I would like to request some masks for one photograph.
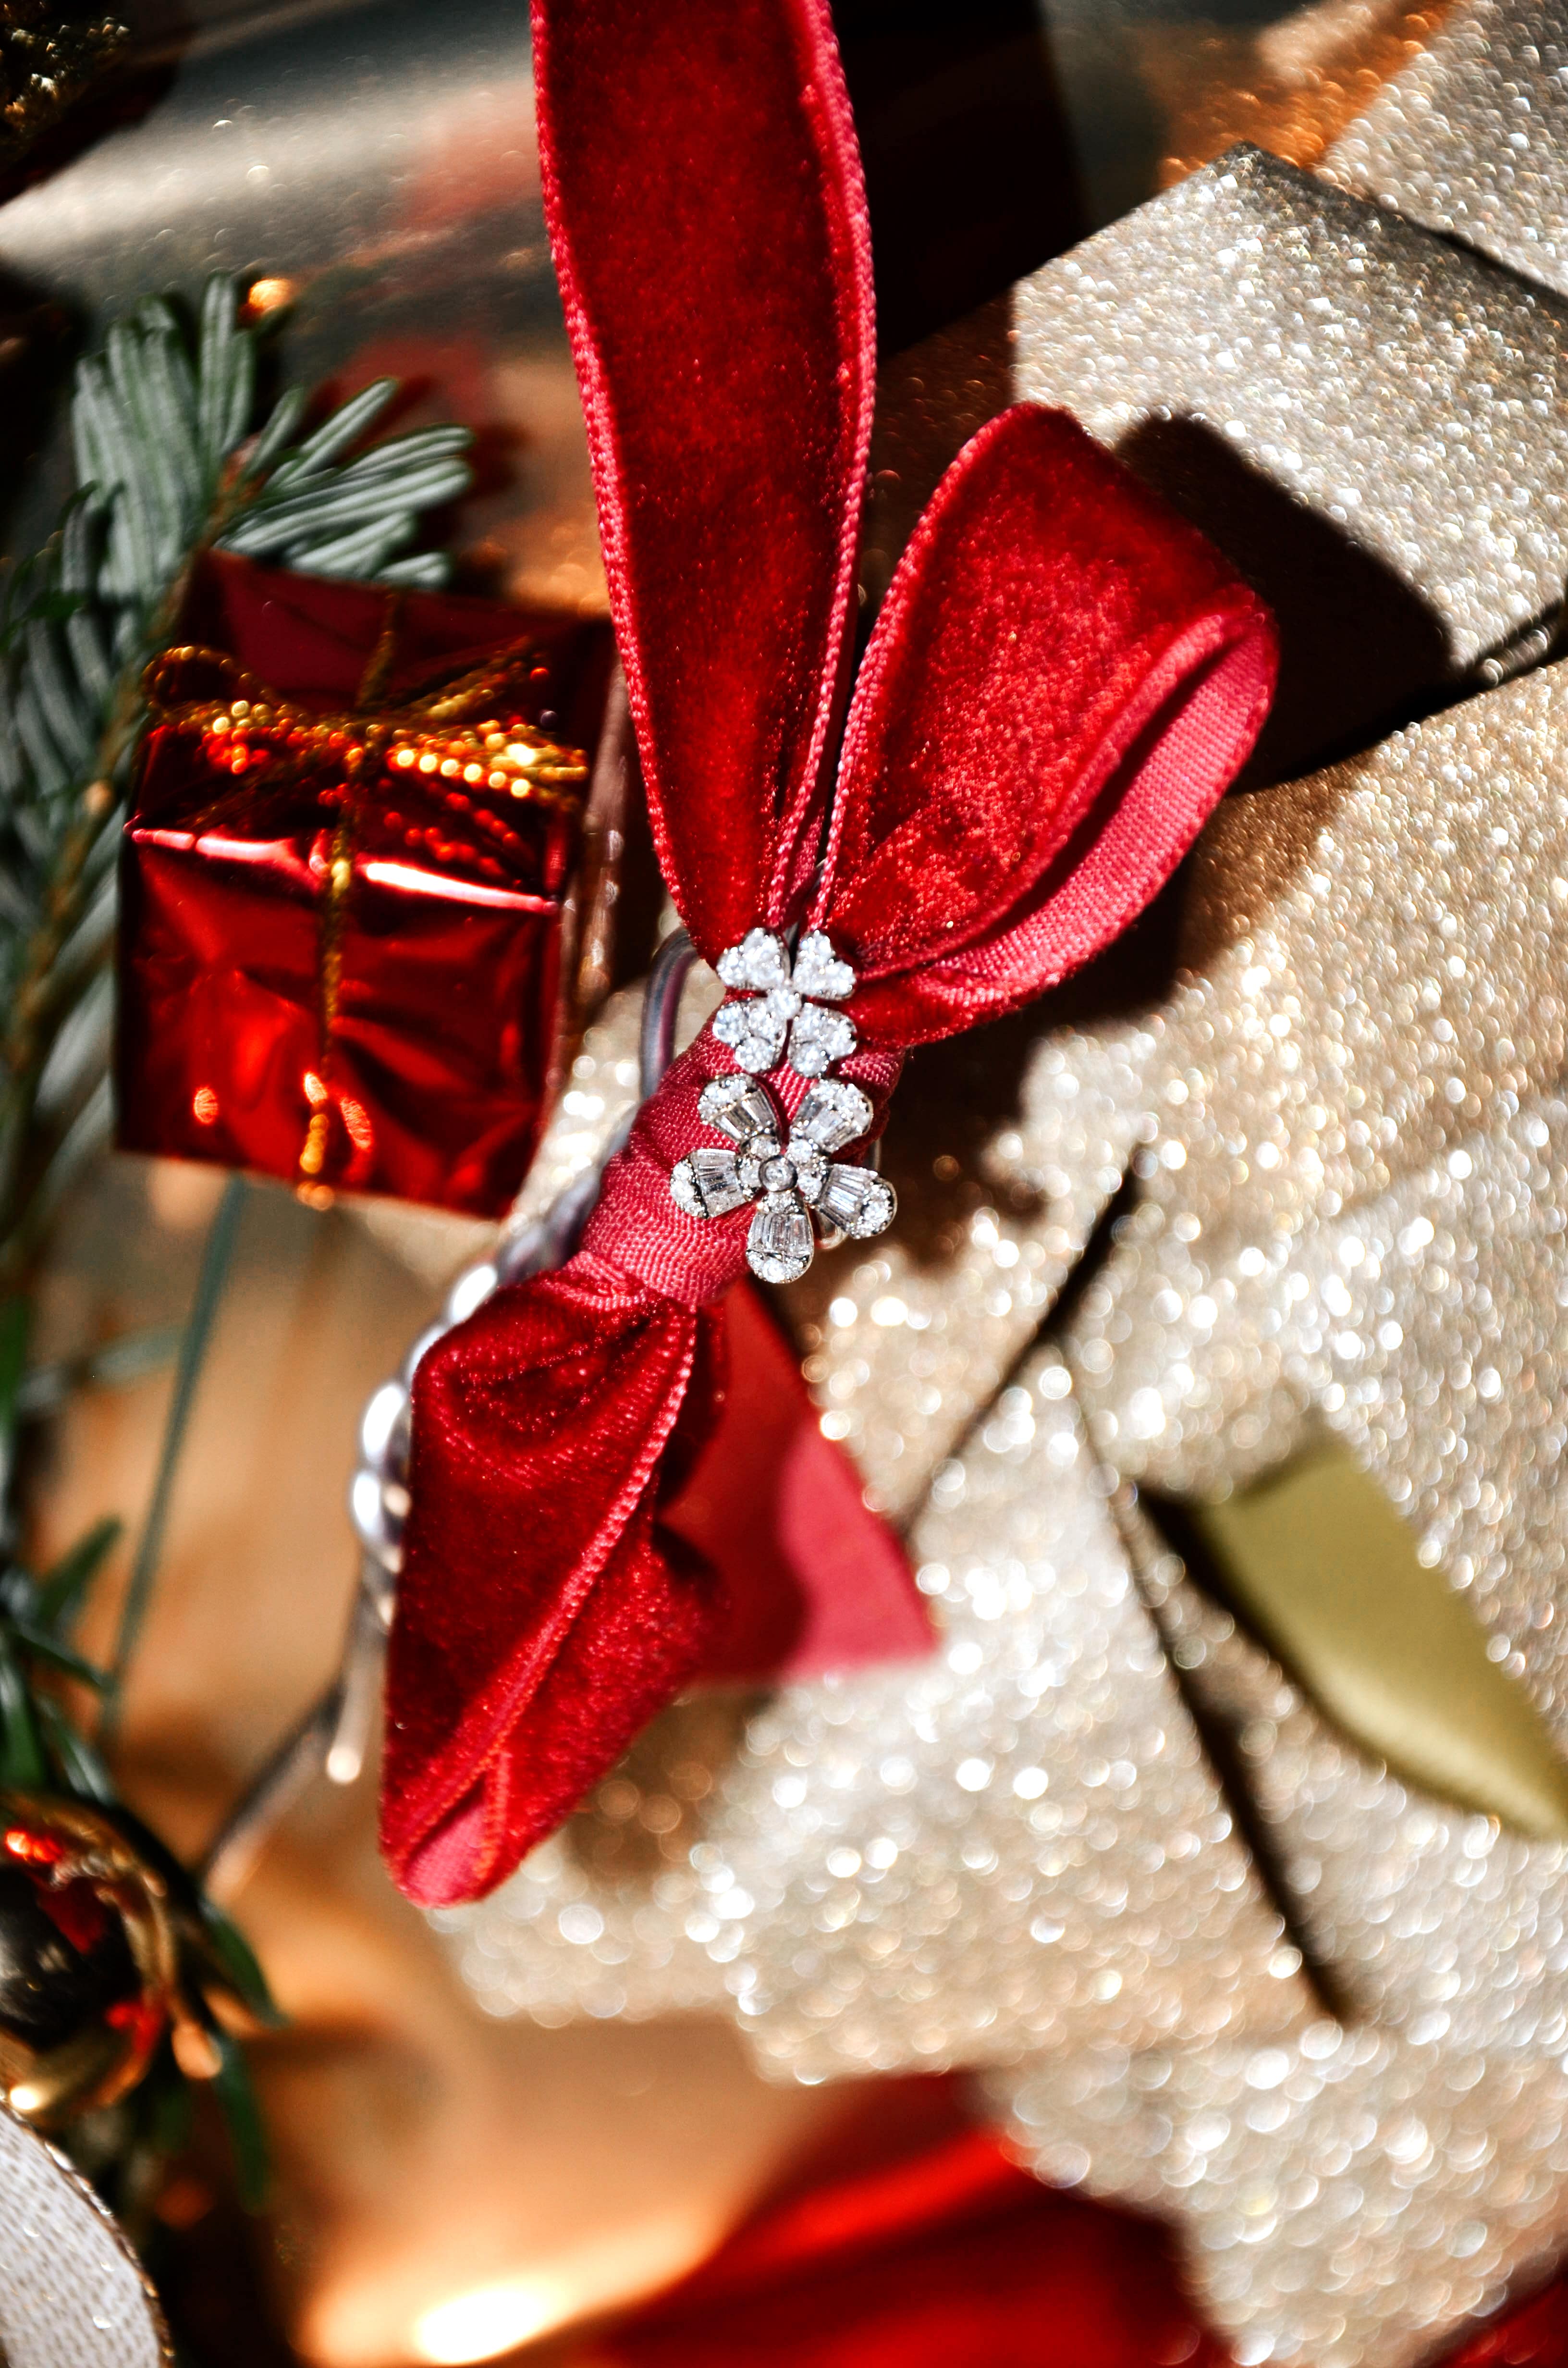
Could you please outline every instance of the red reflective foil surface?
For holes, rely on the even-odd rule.
[[[351,877],[334,920],[340,962],[329,1043],[323,1043],[322,953],[329,864],[342,785],[319,773],[303,781],[237,786],[196,736],[165,724],[150,734],[123,841],[119,1070],[119,1141],[129,1149],[217,1161],[296,1181],[394,1195],[477,1215],[502,1214],[524,1175],[545,1114],[560,1017],[563,907],[580,842],[580,808],[473,791],[464,811],[406,775],[369,780],[356,806]],[[218,557],[204,567],[181,629],[187,640],[227,652],[280,696],[322,712],[351,709],[386,620],[387,596],[371,588],[283,575]],[[393,709],[440,667],[454,679],[524,636],[540,651],[526,694],[513,696],[511,714],[592,754],[602,716],[611,651],[604,625],[458,598],[405,595],[385,705]],[[305,1178],[300,1165],[312,1115],[329,1112],[320,1167]]]

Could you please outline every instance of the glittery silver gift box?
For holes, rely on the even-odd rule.
[[[1564,690],[1549,674],[1395,742],[1365,774],[1229,811],[1204,852],[1210,914],[1233,934],[1247,909],[1261,921],[1164,1016],[1172,1034],[1145,1079],[1158,1130],[1137,1155],[1145,1200],[1062,1342],[1092,1434],[1121,1481],[1201,1491],[1278,1463],[1318,1420],[1335,1429],[1491,1634],[1491,1658],[1522,1680],[1562,1745],[1565,1708],[1558,1635],[1568,1531],[1555,1482],[1568,1393],[1561,925],[1568,869],[1560,792]],[[1554,2263],[1567,2241],[1568,1854],[1408,1787],[1348,1746],[1166,1556],[1146,1565],[1146,1586],[1190,1691],[1241,1745],[1269,1856],[1303,1938],[1352,2013],[1275,2049],[1089,2050],[993,2085],[1036,2165],[1176,2219],[1200,2294],[1240,2360],[1413,2361]],[[1551,11],[1467,9],[1330,158],[1335,174],[1559,285],[1568,149]]]
[[[1165,1008],[1143,1084],[1156,1128],[1138,1156],[1143,1200],[1059,1343],[1091,1439],[1119,1483],[1195,1495],[1281,1462],[1315,1421],[1336,1436],[1401,1510],[1559,1740],[1568,1744],[1562,1626],[1568,1512],[1556,1482],[1568,1414],[1568,1131],[1563,978],[1568,974],[1568,673],[1553,667],[1435,719],[1325,778],[1231,807],[1201,849],[1195,927],[1224,939]],[[1278,2048],[1106,2049],[1040,2062],[996,2091],[1041,2169],[1175,2214],[1187,2232],[1197,2286],[1244,2362],[1279,2358],[1331,2368],[1418,2358],[1447,2326],[1489,2309],[1568,2244],[1568,1844],[1525,1839],[1400,1781],[1347,1745],[1167,1557],[1151,1569],[1154,1611],[1190,1689],[1250,1749],[1251,1795],[1302,1935],[1347,2004],[1348,2028],[1326,2021]]]
[[[1557,291],[1568,291],[1568,16],[1559,0],[1473,0],[1449,14],[1427,50],[1390,85],[1332,147],[1321,169],[1337,185],[1447,233]]]

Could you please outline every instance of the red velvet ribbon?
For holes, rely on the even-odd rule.
[[[756,925],[822,927],[859,981],[847,1006],[861,1048],[838,1072],[862,1085],[880,1118],[906,1050],[1017,1008],[1107,945],[1165,881],[1250,749],[1271,699],[1277,657],[1269,616],[1215,552],[1062,414],[1020,405],[989,423],[952,464],[905,551],[861,665],[824,820],[844,687],[874,381],[869,239],[858,155],[825,0],[534,0],[535,55],[547,214],[585,402],[614,616],[665,881],[700,952],[710,961]],[[410,1516],[392,1651],[381,1839],[402,1887],[426,1905],[483,1895],[562,1818],[699,1663],[715,1615],[710,1576],[658,1523],[719,1403],[716,1299],[742,1273],[748,1212],[699,1224],[669,1199],[674,1161],[706,1141],[697,1097],[733,1060],[706,1030],[640,1115],[575,1258],[558,1273],[502,1292],[426,1356],[415,1384]],[[805,1088],[786,1068],[767,1082],[789,1112]]]

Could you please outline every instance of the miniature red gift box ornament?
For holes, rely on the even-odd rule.
[[[720,1403],[716,1304],[740,1274],[800,1272],[820,1221],[867,1235],[892,1220],[892,1196],[852,1149],[875,1134],[908,1049],[1016,1009],[1107,945],[1165,882],[1252,746],[1273,692],[1272,620],[1221,558],[1062,414],[1020,405],[990,423],[958,457],[916,529],[875,625],[838,746],[874,384],[868,226],[854,134],[824,0],[535,0],[535,59],[548,218],[587,415],[615,622],[665,880],[693,940],[735,995],[670,1071],[610,1165],[578,1254],[559,1271],[503,1290],[425,1356],[415,1382],[410,1514],[392,1649],[381,1839],[399,1883],[427,1905],[482,1895],[557,1822],[699,1663],[716,1613],[711,1577],[659,1523]]]
[[[148,672],[152,725],[124,837],[119,1064],[119,1140],[125,1148],[218,1161],[277,1176],[303,1189],[384,1192],[481,1216],[502,1215],[517,1190],[546,1113],[562,1029],[563,944],[591,749],[603,709],[609,655],[604,629],[482,602],[290,576],[221,556],[208,561],[185,618],[192,646],[167,653]]]

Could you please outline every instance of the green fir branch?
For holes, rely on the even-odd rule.
[[[233,283],[221,277],[208,283],[194,336],[168,301],[143,302],[78,369],[70,416],[79,486],[47,549],[12,570],[0,604],[0,1289],[24,1280],[72,1173],[107,1139],[108,993],[90,1020],[82,1016],[110,956],[114,913],[113,820],[120,805],[144,722],[141,685],[145,665],[176,630],[196,559],[214,548],[297,570],[393,586],[437,586],[447,577],[445,554],[416,549],[422,514],[463,494],[471,480],[468,429],[440,425],[358,449],[397,394],[396,381],[377,381],[301,437],[309,402],[290,388],[256,425],[257,332],[239,321]]]
[[[109,1137],[116,821],[145,724],[142,681],[148,663],[176,633],[196,563],[213,549],[301,571],[400,586],[437,586],[447,578],[445,556],[418,547],[423,513],[467,490],[469,431],[446,425],[364,445],[398,392],[394,381],[378,381],[304,432],[311,403],[292,388],[256,421],[257,334],[239,319],[233,283],[212,279],[191,330],[169,302],[142,303],[78,369],[70,414],[78,485],[46,548],[0,577],[0,1785],[90,1801],[108,1812],[163,1874],[177,1928],[185,2003],[213,2041],[214,2089],[231,2130],[242,2193],[256,2202],[266,2177],[262,2134],[242,2051],[210,2004],[215,1991],[257,2024],[278,2020],[262,1975],[243,1936],[118,1798],[110,1772],[74,1712],[81,1689],[100,1694],[110,1730],[155,1567],[174,1470],[231,1252],[243,1187],[232,1183],[212,1230],[193,1310],[181,1336],[174,1405],[109,1670],[96,1668],[72,1642],[76,1615],[121,1529],[101,1520],[48,1571],[35,1575],[18,1554],[13,1486],[17,1420],[69,1384],[64,1366],[26,1375],[30,1287],[38,1255],[64,1191]],[[185,2077],[165,2044],[152,2075],[119,2112],[121,2136],[95,2177],[130,2198],[184,2113]]]

